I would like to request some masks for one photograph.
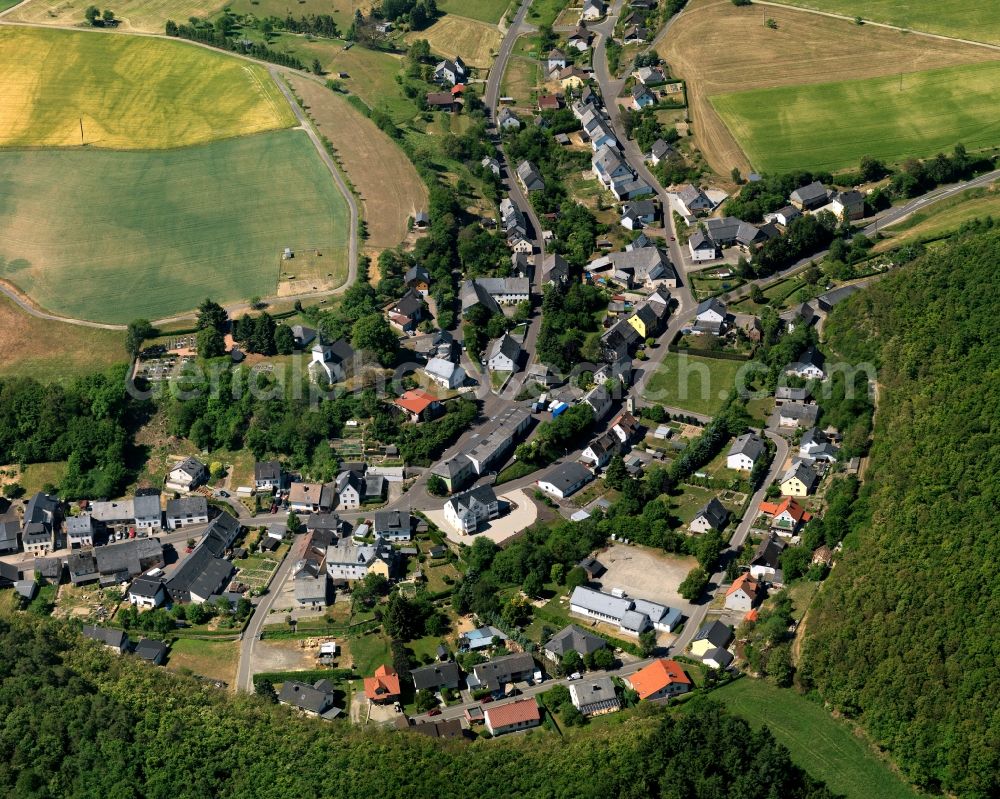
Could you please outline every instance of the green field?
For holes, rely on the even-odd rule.
[[[832,170],[854,168],[864,154],[895,163],[909,157],[925,157],[949,150],[960,141],[971,151],[1000,145],[1000,116],[996,113],[1000,80],[1000,62],[991,62],[884,77],[820,84],[763,89],[711,97],[711,102],[758,171],[785,172],[797,169]]]
[[[512,5],[512,0],[441,0],[436,4],[440,10],[450,14],[454,14],[489,23],[498,23],[507,8]]]
[[[831,791],[848,799],[913,799],[919,795],[892,772],[871,750],[865,740],[854,735],[846,723],[836,720],[820,706],[789,690],[777,688],[763,681],[743,678],[712,692],[712,698],[723,702],[730,711],[746,719],[756,726],[766,724],[778,741],[789,749],[793,760],[812,775],[826,782]]]
[[[1000,14],[995,3],[990,0],[907,0],[787,0],[792,5],[850,16],[860,15],[867,20],[891,24],[895,26],[983,42],[1000,43]]]
[[[182,42],[61,30],[3,27],[0,31],[0,73],[5,77],[0,87],[0,147],[80,147],[82,119],[83,142],[89,147],[120,149],[172,148],[291,126],[296,122],[291,109],[264,67]]]
[[[744,362],[695,356],[684,353],[668,353],[659,367],[649,380],[643,392],[643,401],[709,415],[714,414],[721,406],[736,383],[736,377]]]
[[[0,231],[1,278],[7,279],[45,308],[70,317],[120,323],[139,317],[154,319],[190,310],[208,295],[223,303],[275,292],[282,249],[324,248],[337,285],[345,280],[349,227],[346,203],[307,136],[302,131],[283,131],[176,150],[155,152],[64,151],[0,151]]]

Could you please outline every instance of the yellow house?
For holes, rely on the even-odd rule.
[[[635,329],[642,339],[653,338],[659,335],[662,329],[661,318],[654,309],[651,301],[641,304],[628,319],[629,324]],[[662,308],[665,312],[667,307],[666,303],[662,303]]]
[[[818,477],[814,470],[802,462],[797,462],[780,478],[780,487],[782,494],[788,496],[803,497],[812,493],[818,481]]]
[[[369,567],[368,573],[373,573],[381,576],[387,579],[390,577],[390,573],[389,564],[383,558],[376,558]]]
[[[567,66],[558,73],[558,78],[563,90],[576,89],[583,87],[587,78],[587,74],[575,66]]]
[[[728,646],[733,637],[731,628],[717,620],[705,624],[701,627],[690,645],[691,652],[697,657],[701,658],[714,649],[724,648]]]

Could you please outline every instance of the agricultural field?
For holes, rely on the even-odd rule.
[[[58,30],[5,27],[0,30],[0,72],[5,76],[0,91],[0,147],[78,147],[81,143],[81,121],[85,146],[103,149],[154,149],[179,147],[292,126],[296,122],[291,109],[265,68],[182,42]]]
[[[835,719],[818,704],[810,701],[789,689],[780,689],[762,680],[743,678],[713,691],[710,696],[726,705],[729,711],[746,719],[756,727],[766,724],[778,742],[789,748],[793,760],[815,777],[824,781],[833,793],[852,799],[916,799],[919,795],[890,770],[889,766],[879,759],[865,739],[854,734],[850,726],[845,722]]]
[[[949,150],[960,141],[973,151],[1000,146],[1000,120],[996,113],[996,88],[1000,75],[1000,62],[995,62],[851,81],[757,90],[713,97],[711,101],[745,151],[754,167],[760,171],[783,172],[800,169],[835,171],[855,167],[861,157],[867,154],[893,163],[909,157],[925,157]]]
[[[238,15],[252,14],[257,17],[277,16],[283,18],[289,13],[296,17],[325,14],[332,16],[343,33],[351,25],[356,9],[365,13],[369,12],[373,4],[372,0],[233,0],[218,7],[224,7]],[[174,18],[177,22],[188,17],[179,15]]]
[[[449,14],[459,15],[495,25],[499,22],[505,11],[513,5],[512,0],[440,0],[437,4],[438,9]]]
[[[686,79],[695,140],[712,169],[725,176],[736,166],[746,174],[751,168],[749,159],[710,102],[709,97],[754,89],[830,82],[832,76],[842,81],[892,75],[898,79],[898,73],[998,60],[1000,52],[976,46],[911,35],[872,26],[857,26],[852,22],[819,16],[787,8],[769,7],[767,14],[778,22],[776,31],[762,26],[760,9],[734,7],[729,0],[692,0],[671,27],[671,34],[659,45],[658,52],[670,65],[673,73]],[[779,104],[767,112],[786,108],[783,95]],[[720,40],[728,43],[723,49],[716,45]]]
[[[331,271],[336,271],[338,284],[347,278],[346,247],[349,235],[347,205],[309,139],[300,131],[285,131],[163,152],[50,151],[0,152],[0,171],[5,177],[4,203],[0,208],[0,257],[7,262],[2,276],[44,308],[69,317],[124,324],[136,317],[154,319],[190,310],[208,295],[222,303],[275,293],[282,248],[324,247],[329,253]]]
[[[407,237],[407,219],[428,205],[428,190],[415,168],[398,145],[340,95],[309,79],[294,75],[290,81],[293,89],[306,105],[320,133],[331,141],[340,163],[348,174],[362,201],[368,233],[366,247],[387,248],[399,245]]]
[[[493,56],[499,47],[501,36],[496,26],[458,16],[446,15],[424,30],[412,32],[406,35],[405,40],[411,42],[416,39],[425,39],[429,42],[432,52],[451,58],[460,55],[469,66],[477,68],[487,68],[493,63]]]
[[[907,29],[923,31],[969,40],[1000,44],[1000,18],[995,4],[987,0],[976,2],[963,2],[959,0],[787,0],[791,5],[854,17],[861,14],[865,20],[889,24]]]
[[[0,377],[31,376],[43,382],[67,383],[78,377],[103,370],[116,363],[124,363],[127,359],[124,349],[124,336],[122,332],[84,327],[41,319],[28,314],[6,297],[0,297],[0,350],[3,354],[0,364]],[[0,264],[0,275],[9,280],[2,263]]]
[[[120,29],[127,31],[162,33],[167,20],[172,19],[178,22],[185,22],[191,17],[208,17],[221,10],[226,3],[221,0],[116,0],[113,6],[116,16],[121,21]],[[83,24],[85,9],[93,3],[83,0],[31,0],[11,14],[8,19],[34,23],[66,26]],[[0,0],[0,8],[14,3]]]
[[[988,189],[971,189],[945,201],[933,205],[931,209],[914,214],[897,224],[879,231],[883,239],[876,244],[874,251],[879,252],[910,242],[932,239],[955,231],[964,223],[976,218],[992,217],[1000,220],[1000,185],[994,184]]]
[[[721,407],[729,393],[736,384],[737,376],[744,363],[740,361],[695,356],[684,353],[668,353],[644,388],[642,399],[647,402],[712,416]]]

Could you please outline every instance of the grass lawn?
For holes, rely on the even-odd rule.
[[[291,108],[263,67],[186,43],[145,38],[55,30],[5,27],[0,32],[0,72],[5,76],[0,92],[0,147],[80,146],[80,121],[82,117],[84,142],[91,148],[126,149],[173,148],[291,126],[295,121]]]
[[[501,95],[514,98],[514,106],[523,109],[529,109],[533,106],[532,95],[536,90],[538,83],[538,61],[520,56],[513,56],[509,61],[502,80],[501,89]]]
[[[712,499],[717,497],[718,491],[698,486],[684,484],[681,486],[682,494],[670,497],[669,506],[672,514],[677,516],[682,521],[682,526],[686,528],[699,509]]]
[[[221,680],[231,685],[235,678],[239,652],[239,641],[218,641],[188,638],[182,638],[175,641],[171,647],[167,663],[168,667],[178,671],[187,669],[195,674],[215,680]]]
[[[66,383],[78,377],[105,369],[113,364],[126,362],[123,332],[96,329],[45,320],[27,314],[6,297],[0,297],[0,328],[4,331],[0,338],[3,357],[0,361],[0,376],[31,376],[43,382]],[[4,264],[0,263],[0,276],[5,272]]]
[[[446,15],[424,30],[411,32],[404,39],[408,43],[416,39],[427,39],[433,52],[452,59],[459,54],[469,66],[476,68],[489,68],[501,41],[501,35],[495,24],[475,20],[460,16]]]
[[[643,397],[645,401],[708,415],[714,414],[721,406],[731,390],[736,384],[736,377],[744,362],[694,356],[683,353],[668,353],[661,364],[646,385]]]
[[[438,9],[447,13],[459,15],[495,25],[501,18],[508,7],[512,5],[511,0],[440,0],[437,4]]]
[[[536,471],[537,467],[531,465],[526,462],[515,461],[499,472],[495,481],[495,486],[524,477]]]
[[[348,638],[344,643],[350,653],[355,672],[362,676],[371,676],[378,666],[384,664],[391,664],[392,660],[388,637],[379,631],[370,634]]]
[[[990,2],[964,2],[960,0],[788,0],[792,5],[850,16],[860,15],[867,20],[891,24],[900,27],[977,41],[1000,43],[1000,16],[995,5]]]
[[[988,189],[971,189],[945,201],[933,205],[927,210],[916,213],[896,225],[880,231],[885,238],[876,245],[874,252],[880,252],[907,243],[925,239],[931,239],[954,231],[964,223],[972,219],[990,216],[996,218],[1000,217],[1000,191],[996,183]]]
[[[814,776],[826,782],[832,792],[850,799],[914,799],[919,795],[897,777],[872,751],[864,739],[855,735],[847,723],[835,719],[821,707],[788,689],[779,689],[763,681],[743,678],[712,692],[712,698],[724,703],[730,711],[745,718],[756,726],[766,724],[777,740],[789,749],[794,761]]]
[[[18,482],[25,490],[26,495],[29,496],[40,491],[47,485],[59,486],[66,473],[67,464],[64,460],[55,462],[37,463],[25,465],[18,478]]]
[[[441,565],[434,566],[429,564],[433,561],[429,561],[423,565],[424,573],[427,579],[427,590],[434,593],[446,590],[453,587],[459,576],[458,572],[454,565],[446,561],[440,561]],[[453,582],[450,586],[444,579],[446,576],[451,578]]]
[[[179,23],[186,22],[192,16],[202,17],[211,16],[227,4],[219,0],[119,0],[114,5],[115,16],[123,22],[119,29],[126,31],[134,30],[146,32],[163,33],[165,20],[172,19]],[[11,20],[28,21],[40,24],[65,25],[77,25],[83,22],[85,9],[91,4],[82,0],[33,0],[11,15]],[[0,0],[0,9],[14,4],[15,0]],[[280,14],[284,16],[286,5],[282,5]]]
[[[994,62],[859,80],[748,91],[712,97],[711,102],[757,169],[770,172],[787,172],[795,169],[834,170],[855,167],[862,156],[871,155],[895,163],[907,157],[929,157],[962,141],[971,151],[1000,145],[1000,119],[996,114],[996,86],[1000,78],[1000,63]]]
[[[139,317],[154,319],[192,309],[208,295],[220,303],[275,293],[282,249],[321,248],[328,253],[333,282],[340,285],[346,276],[347,205],[308,138],[302,131],[283,131],[164,152],[14,151],[0,153],[0,173],[4,174],[5,190],[0,206],[0,223],[7,233],[0,242],[0,257],[5,265],[0,274],[45,308],[72,317],[120,323]]]
[[[762,398],[749,400],[746,405],[747,413],[757,422],[762,425],[766,423],[767,418],[770,416],[774,409],[774,402],[773,397],[768,396]]]
[[[526,20],[533,25],[540,27],[546,25],[552,25],[561,12],[568,4],[568,0],[535,0],[530,7],[526,16]]]

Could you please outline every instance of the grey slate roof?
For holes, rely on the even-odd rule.
[[[138,538],[100,547],[95,550],[98,571],[103,576],[124,580],[140,574],[146,569],[163,563],[163,548],[159,541],[153,538]]]
[[[534,671],[536,667],[534,660],[529,653],[517,653],[500,657],[474,666],[474,672],[476,677],[485,689],[496,690],[510,682],[513,676]]]
[[[453,661],[444,661],[419,668],[411,669],[411,674],[416,690],[423,690],[434,689],[444,686],[457,684],[460,672],[458,665]]]
[[[728,453],[729,456],[743,454],[755,461],[765,451],[764,442],[760,437],[753,433],[746,433],[736,438]]]
[[[707,640],[716,647],[726,647],[732,639],[732,631],[730,627],[717,620],[702,625],[692,642],[692,643],[703,640]]]
[[[545,650],[560,658],[568,651],[575,651],[582,656],[590,654],[606,646],[605,639],[586,631],[574,624],[570,624],[554,635],[544,646]]]
[[[254,467],[254,475],[255,481],[279,481],[281,476],[281,465],[279,461],[274,460],[268,461],[256,461]]]
[[[177,518],[189,516],[206,516],[208,512],[207,498],[203,496],[190,496],[168,500],[166,507],[166,514],[167,518]]]
[[[165,643],[161,641],[154,639],[143,638],[136,646],[134,652],[137,657],[150,662],[154,662],[158,659],[164,657],[168,651]]]
[[[750,561],[750,566],[764,566],[775,569],[780,568],[780,556],[786,545],[773,533],[769,533],[760,543]]]
[[[718,499],[714,497],[698,510],[694,518],[704,517],[713,529],[720,530],[724,527],[729,517],[729,511],[720,503]]]
[[[539,477],[539,482],[550,483],[562,492],[569,490],[573,486],[591,477],[591,472],[577,462],[568,462],[551,468]]]
[[[791,198],[805,205],[809,205],[821,201],[825,201],[828,195],[826,187],[817,180],[807,185],[796,189],[791,194]]]
[[[516,366],[521,356],[522,350],[520,344],[510,334],[505,334],[493,342],[487,354],[487,360],[491,359],[499,355],[503,355],[510,359]]]
[[[82,631],[84,637],[97,641],[108,646],[121,647],[127,643],[127,636],[122,630],[112,629],[98,626],[88,625],[84,625]]]

